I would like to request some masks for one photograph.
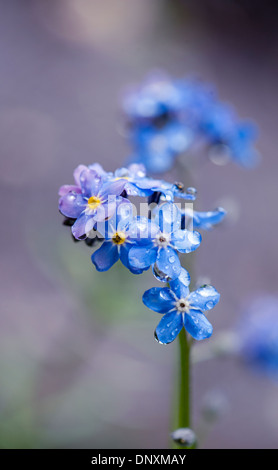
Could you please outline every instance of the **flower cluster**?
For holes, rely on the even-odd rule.
[[[271,378],[277,380],[278,376],[278,296],[267,294],[261,295],[253,298],[248,303],[237,327],[235,333],[238,343],[239,354],[243,361],[247,364],[254,370],[264,373]]]
[[[133,151],[131,157],[131,161],[144,163],[148,171],[156,173],[168,171],[173,166],[175,158],[189,150],[193,152],[196,147],[203,147],[214,162],[223,162],[231,159],[245,167],[252,167],[257,163],[258,154],[254,147],[254,142],[257,132],[254,124],[250,122],[240,121],[232,108],[219,100],[214,90],[196,81],[190,80],[172,80],[163,75],[151,76],[139,87],[126,94],[123,101],[123,108],[129,124],[129,138]]]
[[[194,292],[189,293],[190,275],[182,266],[179,254],[192,252],[198,248],[202,239],[201,234],[196,229],[209,229],[223,219],[225,212],[222,208],[206,212],[193,212],[192,203],[196,195],[194,188],[189,188],[185,191],[180,183],[171,184],[161,180],[157,180],[147,177],[145,167],[141,164],[133,164],[126,168],[121,168],[113,172],[106,172],[98,163],[87,166],[79,165],[74,172],[75,185],[65,185],[60,188],[59,210],[66,217],[75,240],[97,240],[102,244],[91,255],[92,262],[97,270],[101,272],[107,271],[119,260],[132,274],[139,274],[151,268],[155,277],[161,282],[168,283],[169,287],[153,288],[144,293],[143,300],[144,304],[156,312],[164,314],[155,332],[156,339],[161,343],[167,344],[174,340],[183,326],[193,338],[199,340],[209,337],[212,333],[212,327],[204,314],[219,301],[219,295],[213,287],[208,285],[201,287]],[[136,207],[129,198],[134,196],[146,198],[146,203],[140,203],[140,213],[138,216]],[[178,197],[183,204],[177,202]]]

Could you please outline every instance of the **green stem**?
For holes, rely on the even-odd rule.
[[[179,401],[178,408],[179,406],[178,417],[178,428],[190,428],[191,417],[190,414],[190,350],[190,343],[187,338],[185,329],[183,328],[179,335],[180,361],[180,368],[179,391]]]

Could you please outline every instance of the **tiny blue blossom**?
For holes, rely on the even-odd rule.
[[[91,257],[93,263],[98,271],[106,271],[109,269],[120,259],[123,264],[134,274],[138,274],[142,273],[144,269],[139,269],[130,265],[128,254],[130,249],[143,241],[150,235],[151,225],[149,220],[145,217],[134,217],[132,213],[132,205],[127,201],[120,204],[119,205],[116,213],[108,220],[97,224],[97,229],[99,236],[103,238],[104,240],[100,248],[95,251]]]
[[[178,207],[172,203],[166,203],[158,208],[156,215],[152,224],[151,237],[145,239],[143,243],[132,247],[129,252],[129,262],[134,268],[141,269],[148,269],[152,264],[155,276],[160,280],[166,282],[170,279],[175,279],[180,275],[181,269],[180,259],[177,252],[184,253],[188,253],[197,249],[201,242],[201,236],[198,231],[181,230],[181,213]]]
[[[143,302],[147,307],[156,312],[164,314],[155,331],[155,337],[158,342],[164,344],[169,344],[174,340],[183,328],[196,340],[201,340],[210,337],[213,331],[213,327],[207,319],[204,312],[211,310],[219,301],[220,295],[213,286],[205,285],[192,292],[189,291],[190,277],[186,270],[182,268],[180,278],[169,282],[169,287],[160,288],[156,287],[150,289],[145,292],[143,296]]]
[[[118,204],[122,199],[120,196],[124,189],[127,181],[123,178],[113,182],[105,182],[99,174],[94,169],[80,166],[75,174],[76,185],[71,187],[63,186],[60,189],[59,211],[65,216],[76,220],[72,227],[72,234],[77,239],[81,239],[91,231],[96,223],[112,216],[115,212]]]

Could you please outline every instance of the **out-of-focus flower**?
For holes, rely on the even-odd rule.
[[[278,378],[278,297],[271,295],[261,295],[251,301],[242,316],[237,330],[237,334],[239,343],[239,353],[244,362],[254,369],[262,372],[273,378]]]
[[[151,238],[147,238],[141,245],[137,245],[131,248],[129,252],[129,261],[132,266],[137,269],[147,269],[153,264],[155,276],[160,280],[166,282],[170,279],[175,279],[180,275],[181,269],[181,265],[177,251],[183,253],[188,253],[194,251],[201,244],[201,235],[198,231],[181,230],[181,213],[178,207],[172,203],[166,203],[161,206],[159,206],[152,225],[152,234]]]
[[[175,120],[168,123],[162,128],[156,128],[155,126],[141,127],[135,127],[130,135],[131,144],[134,152],[130,160],[137,162],[143,162],[147,169],[151,173],[161,173],[170,170],[174,164],[175,158],[188,149],[192,139],[192,134],[188,127]]]
[[[206,149],[212,161],[218,163],[231,159],[243,166],[248,168],[254,166],[258,161],[258,153],[254,147],[254,142],[257,136],[257,131],[254,124],[240,120],[231,107],[220,101],[212,88],[195,80],[173,80],[165,75],[153,75],[143,82],[141,86],[136,88],[126,95],[123,101],[123,107],[129,123],[129,140],[133,149],[132,160],[138,163],[143,162],[149,171],[155,173],[168,171],[173,165],[176,157],[186,152],[200,146]]]
[[[65,216],[76,220],[72,227],[72,234],[77,239],[82,239],[92,230],[96,222],[102,221],[111,216],[115,213],[118,204],[122,199],[120,196],[124,189],[127,181],[123,178],[113,182],[105,182],[99,174],[95,170],[85,167],[79,167],[75,172],[75,181],[81,186],[63,186],[58,193],[61,195],[59,202],[59,210]]]
[[[155,331],[155,337],[159,343],[166,344],[171,343],[177,336],[183,327],[195,340],[201,340],[210,337],[214,329],[203,313],[210,310],[218,303],[220,296],[214,287],[209,285],[205,285],[190,293],[189,289],[190,279],[189,274],[182,267],[181,276],[177,279],[169,282],[170,287],[159,288],[155,287],[146,291],[143,296],[143,303],[149,308],[159,313],[164,314]]]

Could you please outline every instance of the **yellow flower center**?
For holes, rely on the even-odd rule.
[[[93,196],[88,199],[88,207],[93,210],[94,210],[101,204],[101,200],[97,197],[95,196]]]
[[[124,243],[126,238],[125,233],[120,231],[119,232],[115,232],[112,238],[113,243],[117,244],[115,245],[120,245]]]

